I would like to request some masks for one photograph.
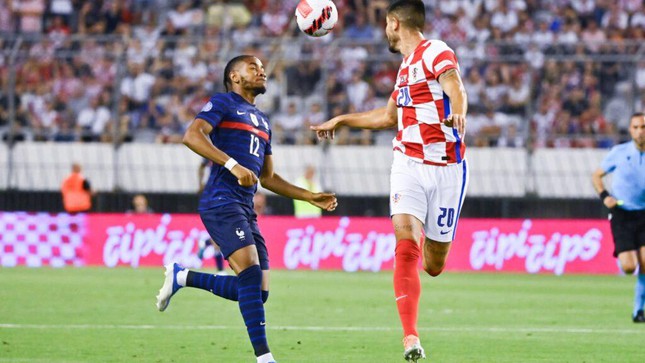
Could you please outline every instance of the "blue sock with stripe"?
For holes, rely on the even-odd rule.
[[[238,300],[238,276],[223,276],[190,271],[189,270],[186,279],[186,286],[193,287],[205,290],[226,299],[236,301]]]
[[[238,301],[238,276],[225,276],[209,274],[191,271],[189,269],[186,279],[186,286],[197,288],[208,291],[216,295],[229,300]],[[269,295],[269,291],[261,290],[261,296],[262,302],[265,303],[268,299]]]
[[[239,307],[247,328],[247,331],[256,356],[261,356],[269,352],[265,328],[265,313],[261,295],[262,273],[259,265],[254,265],[239,273],[238,278],[238,291]]]
[[[634,306],[633,316],[635,316],[638,311],[643,309],[645,301],[645,274],[641,273],[637,274],[637,279],[635,287]]]

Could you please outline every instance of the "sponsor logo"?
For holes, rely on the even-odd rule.
[[[542,271],[551,271],[557,275],[564,273],[567,264],[577,261],[589,261],[596,257],[601,247],[601,242],[604,234],[597,228],[591,228],[581,234],[566,234],[555,232],[549,236],[541,234],[532,234],[531,229],[533,224],[531,220],[525,220],[520,230],[512,233],[500,233],[499,229],[495,227],[488,230],[473,231],[472,237],[473,241],[470,252],[470,263],[473,269],[479,270],[486,266],[494,266],[496,270],[503,270],[505,262],[515,259],[524,259],[525,270],[530,273],[536,273]]]
[[[113,267],[122,264],[128,264],[134,267],[139,266],[140,260],[151,255],[163,256],[163,264],[177,262],[184,266],[192,266],[197,267],[201,266],[201,262],[194,252],[199,240],[203,240],[210,237],[205,231],[194,228],[187,231],[168,228],[172,220],[171,214],[164,214],[155,228],[139,228],[135,223],[129,222],[124,225],[114,225],[106,227],[106,238],[103,248],[103,261],[106,266]]]
[[[340,259],[343,270],[350,272],[362,270],[367,271],[380,271],[384,263],[393,260],[396,241],[393,233],[381,233],[370,231],[364,234],[357,232],[348,233],[347,229],[350,224],[350,218],[344,217],[339,220],[336,230],[317,230],[315,225],[309,225],[303,228],[287,229],[286,234],[288,239],[283,251],[285,268],[296,269],[304,266],[308,266],[315,271],[319,268],[321,261],[334,258]]]
[[[449,230],[445,231],[440,231],[440,234],[443,235],[450,233],[452,230]]]
[[[246,114],[246,112],[240,111],[238,110],[236,111],[238,115],[242,115]]]

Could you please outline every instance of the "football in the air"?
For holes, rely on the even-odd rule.
[[[338,18],[337,8],[331,0],[301,0],[296,9],[295,14],[298,26],[307,35],[315,37],[319,37],[327,34],[333,29],[337,22]]]

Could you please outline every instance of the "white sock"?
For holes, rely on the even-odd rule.
[[[275,362],[275,360],[270,352],[258,357],[257,358],[257,363],[266,363]]]
[[[177,282],[179,286],[185,287],[186,285],[186,281],[187,277],[188,269],[186,269],[179,271],[177,274]]]

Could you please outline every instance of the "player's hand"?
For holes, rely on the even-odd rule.
[[[336,197],[334,193],[313,193],[313,196],[309,203],[322,209],[330,212],[335,210],[338,204]]]
[[[330,120],[319,125],[310,126],[310,130],[316,131],[317,136],[319,140],[328,139],[334,140],[334,131],[338,125],[338,121],[334,118]]]
[[[446,126],[451,127],[457,129],[458,133],[462,138],[465,132],[466,122],[466,120],[465,115],[455,114],[450,114],[447,118],[443,120],[443,122]]]
[[[238,184],[245,187],[250,187],[258,182],[258,178],[253,172],[241,165],[237,164],[232,168],[231,172],[238,180]]]
[[[603,200],[603,204],[609,209],[615,208],[618,204],[618,201],[612,196],[608,196]]]

